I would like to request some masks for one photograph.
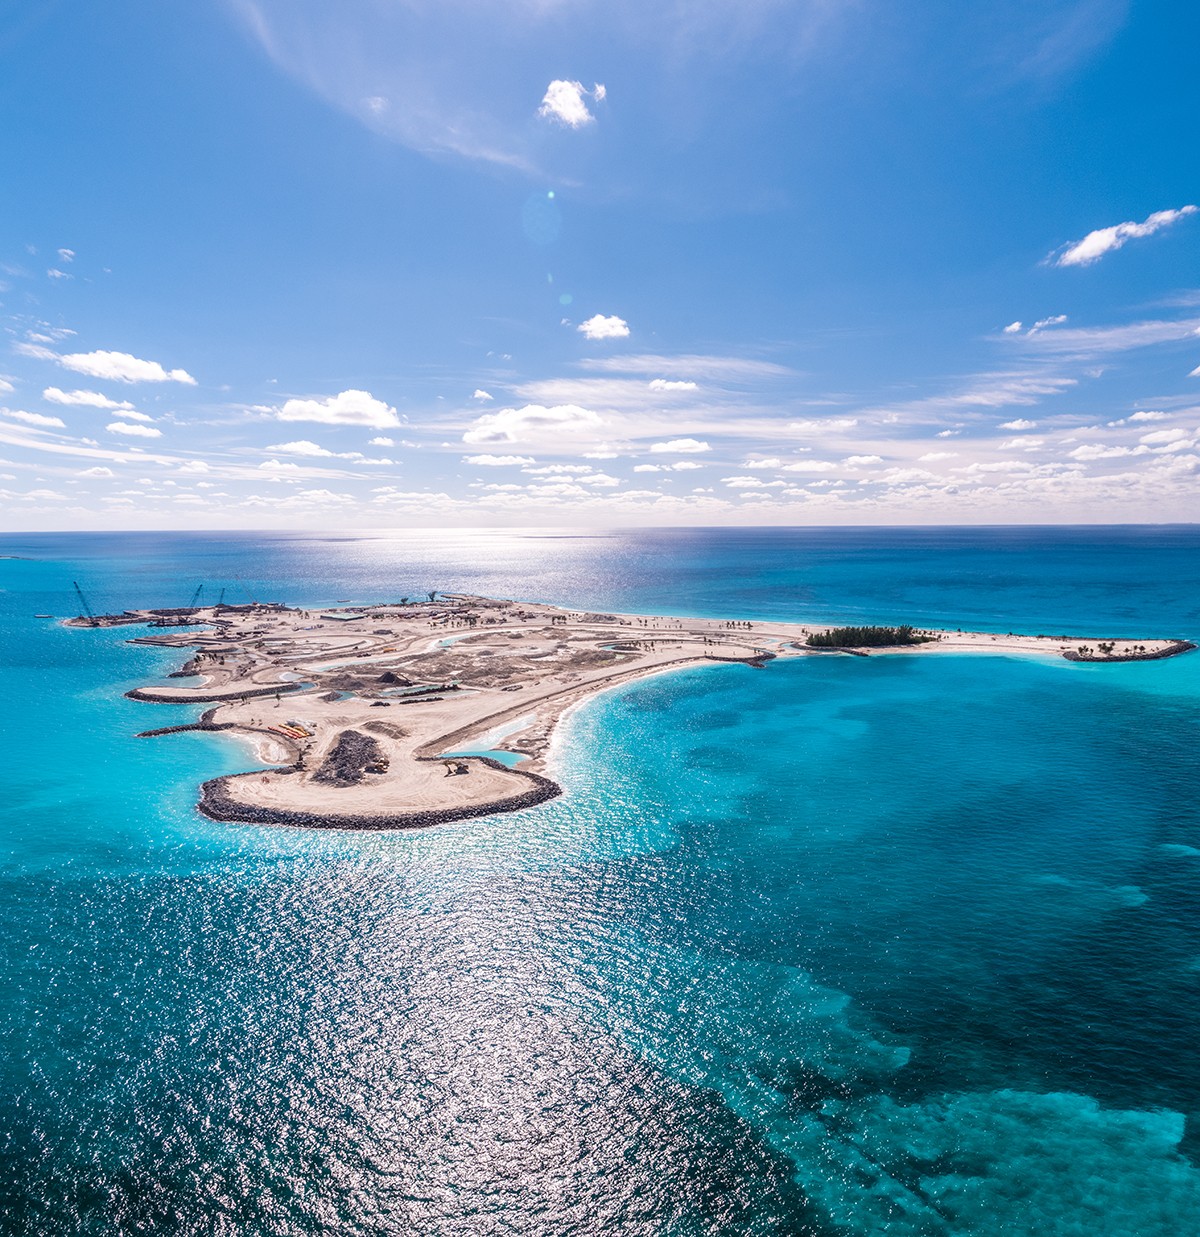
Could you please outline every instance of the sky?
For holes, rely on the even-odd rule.
[[[0,13],[0,530],[1190,522],[1200,519],[1200,5],[1184,0],[697,0],[216,0],[209,2],[27,0]]]

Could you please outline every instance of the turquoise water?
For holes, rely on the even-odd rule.
[[[509,751],[502,749],[495,749],[491,750],[483,750],[445,753],[442,758],[486,757],[496,761],[510,768],[515,767],[528,757],[518,752]]]
[[[325,834],[213,824],[193,811],[196,783],[251,761],[238,743],[190,734],[137,741],[135,731],[188,717],[188,710],[128,702],[119,692],[170,671],[178,657],[124,643],[131,631],[68,631],[33,614],[69,611],[70,580],[79,578],[101,608],[161,602],[239,575],[256,594],[315,606],[349,594],[370,601],[436,588],[544,597],[580,607],[902,621],[1054,632],[1196,636],[1200,629],[1200,533],[1190,529],[765,531],[376,538],[7,537],[0,549],[32,560],[0,563],[0,685],[5,697],[0,1036],[0,1230],[7,1233],[1032,1234],[1173,1235],[1195,1231],[1200,1210],[1200,819],[1200,657],[1111,667],[989,656],[830,658],[688,670],[608,693],[572,716],[556,752],[567,795],[528,812],[412,834]]]

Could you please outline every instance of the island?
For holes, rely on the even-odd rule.
[[[682,667],[736,662],[759,670],[776,658],[976,652],[1049,655],[1080,661],[1156,660],[1195,648],[1188,640],[1094,638],[874,627],[603,613],[461,594],[431,594],[422,600],[309,609],[273,603],[137,610],[68,619],[70,626],[150,625],[153,632],[132,642],[190,650],[191,656],[168,684],[139,687],[125,694],[148,703],[210,705],[197,722],[146,730],[144,737],[184,731],[224,732],[252,741],[264,768],[204,782],[198,808],[218,821],[362,830],[417,828],[530,807],[562,793],[545,768],[554,728],[568,710],[607,688]]]

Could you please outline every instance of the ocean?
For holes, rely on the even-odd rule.
[[[391,600],[436,589],[680,615],[892,623],[1095,636],[1200,636],[1200,529],[1194,527],[397,533],[385,535],[7,534],[1,543],[0,608],[3,864],[0,880],[0,1232],[7,1234],[454,1234],[733,1234],[1180,1237],[1200,1228],[1200,656],[1111,666],[983,655],[811,659],[690,669],[614,689],[572,713],[559,734],[554,761],[567,795],[530,811],[405,834],[340,834],[215,824],[194,811],[198,782],[254,764],[240,742],[213,736],[133,737],[199,710],[132,703],[121,692],[169,673],[180,655],[124,643],[134,630],[70,630],[36,614],[74,615],[76,579],[96,609],[186,604],[193,591],[306,605]]]

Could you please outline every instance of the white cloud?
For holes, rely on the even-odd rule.
[[[1070,244],[1050,255],[1047,260],[1060,267],[1088,265],[1098,260],[1105,255],[1124,246],[1129,240],[1148,236],[1198,211],[1196,205],[1186,205],[1176,210],[1163,210],[1151,214],[1141,224],[1129,221],[1090,232],[1081,240]]]
[[[882,457],[870,454],[864,455],[852,455],[847,457],[842,461],[845,466],[857,467],[882,462]]]
[[[1190,371],[1188,375],[1190,377],[1200,377],[1200,366],[1198,366]]]
[[[59,280],[69,280],[74,278],[74,276],[58,268],[48,268],[46,273],[49,278]]]
[[[482,402],[491,402],[494,398],[489,392],[483,389],[477,388],[473,393],[472,398],[477,401]]]
[[[1151,445],[1180,441],[1190,438],[1188,431],[1179,428],[1155,430],[1139,437],[1139,443]]]
[[[670,380],[658,378],[653,380],[649,383],[649,390],[658,392],[694,391],[698,389],[698,385],[695,381],[677,380]]]
[[[65,428],[65,424],[60,418],[24,411],[13,411],[5,410],[5,415],[10,418],[34,426],[52,428]]]
[[[598,103],[606,98],[606,87],[597,83],[590,92],[577,81],[557,79],[550,82],[537,113],[541,117],[552,120],[572,129],[577,129],[594,122],[595,117],[588,109],[585,99],[591,98]]]
[[[1127,420],[1134,422],[1148,422],[1166,419],[1167,414],[1161,411],[1146,410],[1133,413]]]
[[[657,354],[624,355],[612,357],[584,358],[579,365],[587,370],[649,375],[658,375],[665,371],[688,372],[700,378],[716,382],[742,382],[747,380],[780,378],[793,375],[794,371],[777,363],[734,357],[687,354],[672,356]]]
[[[369,440],[369,445],[385,447],[391,447],[395,446],[395,440],[389,437],[383,436],[379,436]]]
[[[614,315],[607,316],[599,314],[595,314],[589,319],[578,325],[577,330],[591,340],[602,340],[629,337],[630,331],[627,322],[618,316]]]
[[[12,383],[3,378],[0,378],[0,392],[13,392],[15,389]]]
[[[13,345],[13,351],[19,355],[38,360],[57,360],[59,355],[43,345],[34,343],[18,342]]]
[[[172,381],[188,385],[196,385],[196,380],[183,369],[167,370],[157,362],[144,360],[122,352],[98,350],[88,353],[66,354],[57,358],[64,368],[92,377],[127,383]]]
[[[1017,334],[1022,328],[1023,323],[1019,320],[1015,320],[1003,328],[1005,334]]]
[[[1058,314],[1045,317],[1035,322],[1026,335],[1031,335],[1045,328],[1060,325],[1068,320],[1068,316],[1064,314]]]
[[[115,475],[112,469],[102,466],[96,466],[91,468],[82,470],[77,474],[81,477],[110,478]]]
[[[805,433],[832,432],[841,432],[855,427],[859,424],[857,418],[832,418],[823,421],[807,419],[791,422],[788,427],[792,430]]]
[[[161,437],[161,431],[141,424],[131,424],[118,421],[109,424],[106,428],[108,432],[129,436],[152,438]]]
[[[478,446],[514,444],[528,441],[590,438],[599,436],[607,423],[594,411],[572,404],[552,406],[529,404],[517,409],[506,409],[480,416],[462,436],[465,443]]]
[[[358,425],[373,428],[388,428],[400,425],[401,421],[396,410],[364,391],[351,389],[324,399],[288,399],[276,414],[280,421],[300,421],[339,425]]]
[[[635,473],[662,472],[676,472],[689,471],[704,468],[702,464],[692,461],[678,461],[673,463],[661,465],[655,464],[644,464],[636,465],[633,470]]]
[[[280,444],[268,445],[264,451],[310,457],[334,457],[335,453],[309,440],[299,440]]]
[[[1033,429],[1037,427],[1037,422],[1026,419],[1016,419],[1005,423],[1001,423],[998,428],[1009,431],[1021,431]]]
[[[956,458],[958,453],[954,452],[935,451],[924,454],[919,457],[919,462],[930,462],[952,458]]]
[[[712,449],[708,442],[692,438],[680,438],[651,444],[649,448],[650,453],[694,454],[706,452]]]
[[[133,405],[125,401],[115,401],[100,393],[83,390],[64,391],[56,387],[48,387],[43,392],[43,398],[56,404],[72,406],[84,406],[109,410],[119,409],[125,411],[131,410]]]
[[[1108,446],[1101,444],[1085,444],[1074,449],[1068,453],[1072,458],[1086,462],[1104,459],[1123,457],[1135,454],[1134,449],[1123,446]]]
[[[469,465],[477,466],[500,467],[527,465],[531,465],[536,462],[531,456],[479,454],[463,457],[463,462]]]

